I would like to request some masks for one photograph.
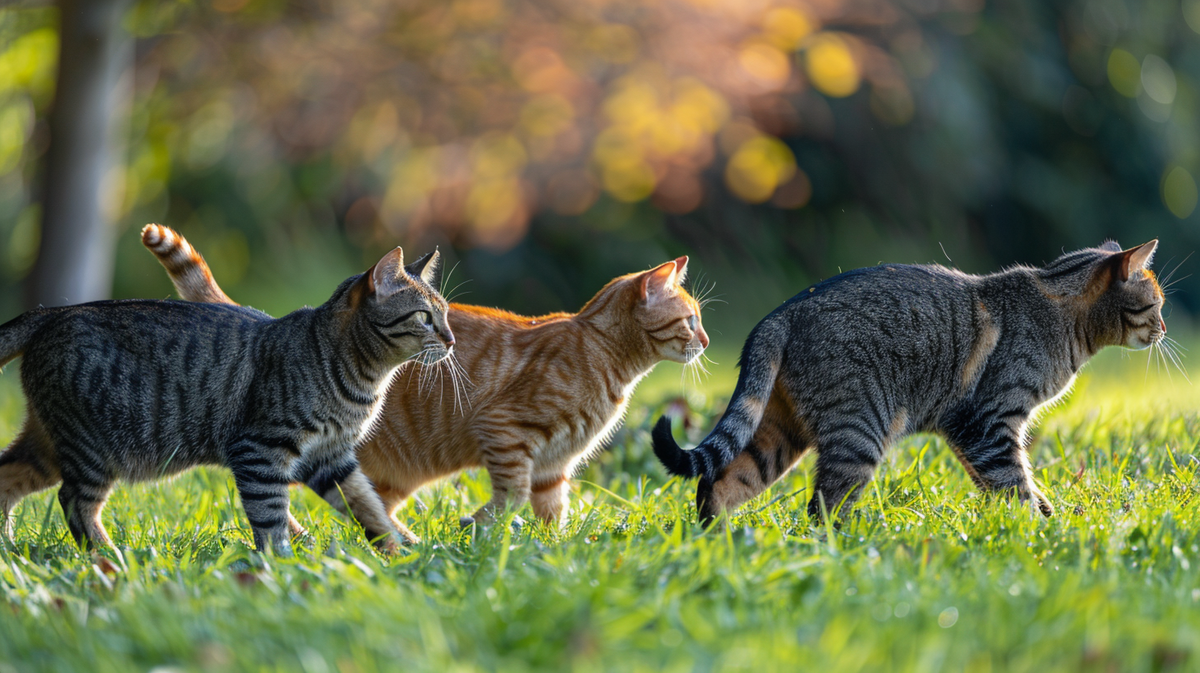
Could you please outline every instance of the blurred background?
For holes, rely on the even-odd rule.
[[[610,278],[688,253],[693,281],[723,299],[703,316],[718,352],[733,353],[756,320],[813,281],[877,261],[946,263],[976,273],[1015,263],[1040,264],[1067,250],[1115,238],[1127,247],[1158,237],[1160,271],[1172,268],[1198,247],[1197,180],[1200,175],[1200,0],[297,0],[66,0],[6,4],[0,16],[0,321],[30,306],[115,297],[167,297],[171,284],[137,238],[147,221],[175,226],[201,250],[230,296],[276,315],[325,300],[339,280],[363,270],[397,243],[413,256],[437,245],[449,257],[455,298],[532,313],[577,309]],[[1172,330],[1184,326],[1200,300],[1200,275],[1182,279],[1167,314]],[[1191,275],[1192,257],[1175,277]]]

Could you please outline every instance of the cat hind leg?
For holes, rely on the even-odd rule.
[[[848,425],[822,439],[818,445],[817,470],[814,493],[808,505],[808,515],[816,520],[823,520],[826,515],[836,519],[849,512],[860,496],[864,486],[872,479],[878,466],[882,462],[884,445],[881,437],[872,437],[854,425]]]
[[[35,424],[27,423],[25,428],[0,456],[0,515],[3,519],[3,534],[8,540],[13,540],[15,523],[12,514],[17,504],[28,495],[51,487],[61,481],[61,476],[54,459],[53,447]]]
[[[70,532],[78,545],[94,548],[103,547],[114,547],[101,519],[101,513],[113,486],[113,482],[101,483],[86,479],[77,479],[75,475],[68,475],[64,479],[58,495]]]
[[[798,418],[782,393],[777,389],[770,399],[765,415],[749,444],[713,481],[703,477],[697,486],[696,503],[701,525],[710,525],[724,513],[729,513],[766,490],[789,472],[811,447],[803,421]]]

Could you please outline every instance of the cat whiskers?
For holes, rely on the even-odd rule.
[[[686,389],[686,379],[689,374],[693,383],[697,388],[702,383],[704,379],[708,378],[711,374],[702,360],[707,360],[711,363],[713,362],[704,355],[704,349],[688,345],[685,349],[685,362],[681,376],[681,387]]]
[[[1191,381],[1182,363],[1182,359],[1187,356],[1182,352],[1188,350],[1173,338],[1163,335],[1161,339],[1153,345],[1160,351],[1160,352],[1181,374],[1190,385]],[[1166,368],[1170,377],[1170,367]]]
[[[448,373],[453,389],[455,398],[454,409],[461,415],[465,416],[466,411],[471,405],[470,400],[469,387],[474,385],[462,366],[457,360],[455,354],[452,352],[438,363],[439,377],[440,382],[442,368]]]
[[[439,291],[448,303],[451,302],[460,295],[455,294],[462,286],[472,281],[472,279],[468,279],[460,282],[447,292],[445,288],[449,285],[450,279],[459,264],[456,262],[455,264],[443,279],[442,286]]]
[[[439,397],[444,396],[445,388],[445,376],[449,378],[454,398],[454,411],[465,416],[466,410],[471,407],[469,390],[473,383],[457,359],[454,352],[440,349],[440,354],[437,359],[421,362],[424,366],[418,376],[418,390],[422,395],[432,391],[435,380],[439,388]]]

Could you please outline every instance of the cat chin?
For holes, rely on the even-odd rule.
[[[1135,351],[1146,350],[1158,342],[1161,338],[1150,340],[1152,341],[1145,342],[1135,337],[1125,344],[1125,347]]]

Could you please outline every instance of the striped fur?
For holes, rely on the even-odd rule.
[[[368,272],[344,281],[327,303],[274,319],[254,309],[226,305],[163,301],[113,301],[30,311],[0,327],[0,364],[21,355],[21,381],[29,404],[23,431],[0,456],[0,509],[11,537],[13,508],[24,496],[62,482],[58,494],[71,533],[81,544],[112,545],[99,515],[116,480],[155,480],[205,463],[230,467],[258,548],[288,552],[288,487],[295,463],[318,467],[326,477],[321,495],[343,511],[348,503],[369,537],[393,548],[399,536],[370,483],[359,468],[353,448],[369,431],[398,365],[421,352],[444,356],[454,341],[445,322],[446,303],[428,283],[437,279],[436,252],[405,268],[399,247]],[[165,246],[169,255],[188,248]]]
[[[738,382],[724,417],[696,449],[684,452],[672,438],[670,418],[661,418],[654,430],[654,450],[669,473],[698,478],[697,504],[702,520],[709,521],[762,492],[789,470],[811,447],[818,451],[816,484],[808,509],[813,516],[851,506],[893,442],[912,432],[942,433],[980,489],[1015,494],[1049,516],[1054,508],[1034,483],[1026,454],[1028,424],[1038,407],[1066,392],[1080,367],[1105,345],[1146,348],[1162,339],[1166,330],[1160,312],[1164,296],[1148,267],[1158,241],[1123,251],[1114,243],[1065,255],[1041,269],[1018,267],[987,276],[973,276],[939,266],[888,265],[847,272],[807,289],[774,311],[753,330],[744,347]]]
[[[546,524],[557,525],[568,503],[569,479],[576,468],[601,446],[620,423],[636,383],[659,361],[691,362],[708,346],[696,301],[681,287],[686,271],[686,256],[644,272],[626,275],[609,282],[579,313],[527,317],[496,309],[451,303],[448,318],[462,342],[455,350],[454,369],[409,368],[398,375],[381,416],[377,433],[357,450],[363,471],[375,484],[395,524],[411,542],[419,539],[394,515],[401,504],[421,486],[464,469],[482,466],[489,471],[493,487],[492,499],[464,522],[490,523],[503,511],[530,502],[535,515]],[[211,292],[183,292],[184,299],[205,297]]]
[[[180,296],[194,296],[205,303],[234,303],[213,281],[210,270],[200,254],[181,236],[171,229],[157,224],[146,224],[141,233],[143,245],[151,250],[166,269]]]

